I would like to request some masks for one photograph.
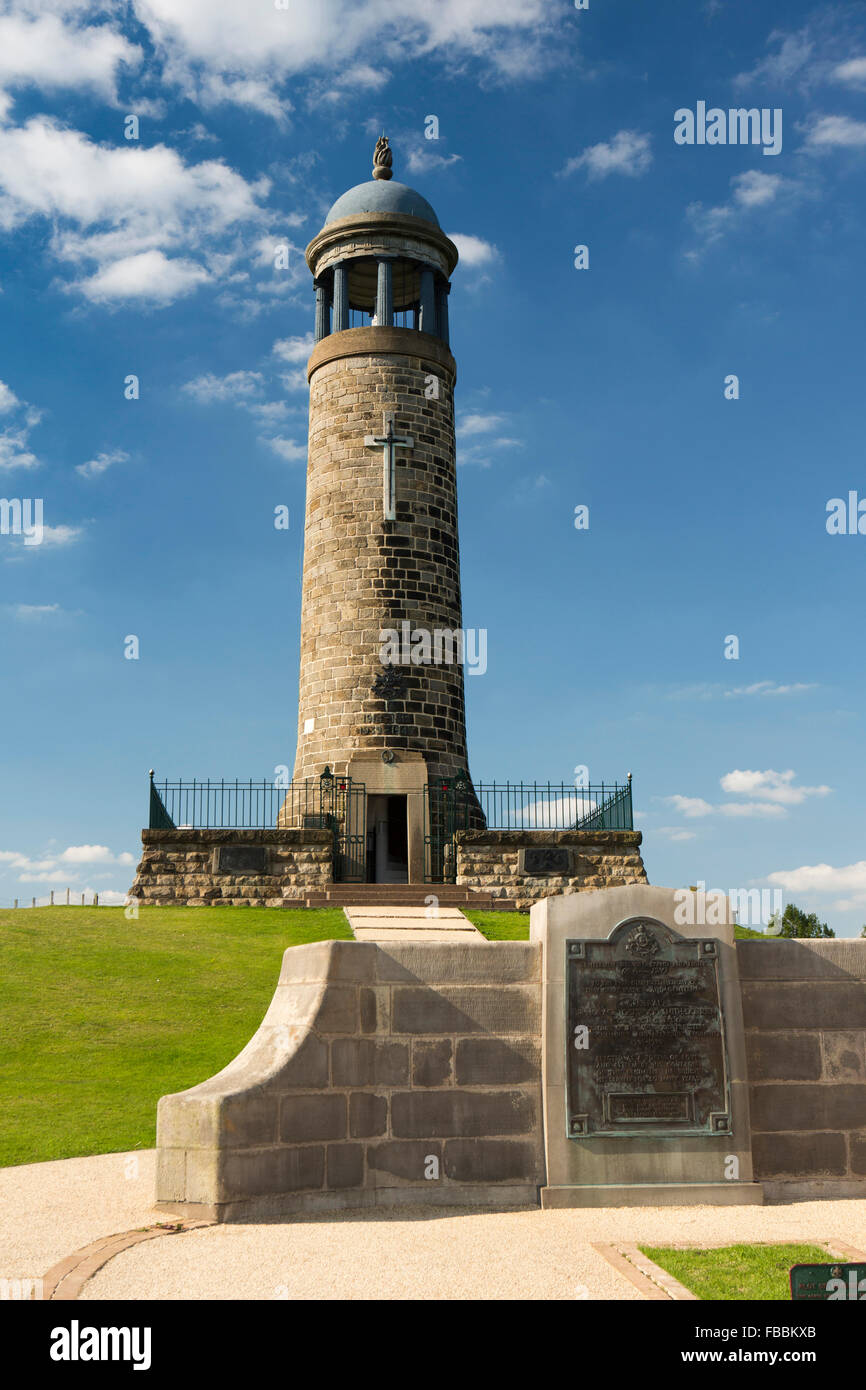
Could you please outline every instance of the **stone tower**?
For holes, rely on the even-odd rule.
[[[319,778],[326,769],[365,788],[369,877],[390,881],[423,879],[423,801],[426,784],[467,774],[454,426],[456,364],[449,347],[448,296],[458,253],[423,196],[392,178],[390,149],[384,136],[377,144],[372,180],[343,193],[305,252],[316,295],[315,345],[309,359],[310,405],[302,605],[298,741],[294,780]],[[382,654],[388,632],[400,635],[400,653]]]

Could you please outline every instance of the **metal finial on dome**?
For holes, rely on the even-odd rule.
[[[379,180],[390,180],[392,176],[392,167],[393,155],[387,137],[383,134],[377,141],[374,154],[374,164],[372,172],[373,178]]]

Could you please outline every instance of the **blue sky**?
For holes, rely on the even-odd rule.
[[[862,443],[866,29],[862,6],[752,0],[592,0],[585,11],[558,0],[293,0],[289,9],[237,0],[139,0],[129,5],[10,0],[0,9],[0,495],[44,500],[43,544],[0,534],[2,770],[0,904],[70,886],[120,901],[130,882],[146,811],[146,775],[267,777],[294,758],[307,397],[303,373],[314,310],[303,250],[338,194],[369,177],[374,136],[387,130],[397,177],[424,192],[463,252],[450,301],[458,396],[464,625],[488,630],[488,672],[467,680],[471,772],[476,779],[571,779],[578,764],[608,781],[632,771],[650,881],[726,888],[773,885],[850,936],[865,922],[863,535],[828,535],[827,502],[866,490]],[[675,144],[675,111],[707,106],[782,110],[783,146]],[[273,529],[276,505],[290,507],[290,530]],[[574,269],[574,246],[589,246],[589,270]],[[589,530],[574,529],[576,505],[590,507]],[[428,115],[439,117],[439,140],[424,138]],[[127,636],[139,638],[139,660],[124,658]],[[274,269],[276,246],[288,246],[288,269]],[[137,401],[123,395],[130,373],[141,382]],[[739,399],[724,398],[729,375],[739,377]],[[739,638],[739,660],[724,659],[730,635]]]

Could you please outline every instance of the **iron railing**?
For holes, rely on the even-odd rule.
[[[278,826],[324,826],[337,811],[351,783],[351,779],[334,777],[315,778],[280,786],[271,780],[254,781],[198,780],[155,783],[151,773],[150,788],[150,828],[274,828]]]
[[[424,809],[425,877],[428,881],[454,881],[456,874],[456,830],[486,828],[492,830],[633,830],[632,784],[630,774],[625,783],[602,783],[578,787],[573,784],[537,783],[471,783],[464,776],[432,782],[428,785]]]

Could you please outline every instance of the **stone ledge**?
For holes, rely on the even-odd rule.
[[[193,828],[180,827],[169,829],[142,829],[142,843],[146,846],[169,846],[176,843],[183,846],[199,842],[206,844],[249,844],[284,845],[292,847],[302,845],[330,847],[333,842],[331,831],[319,828],[250,829],[244,828]]]

